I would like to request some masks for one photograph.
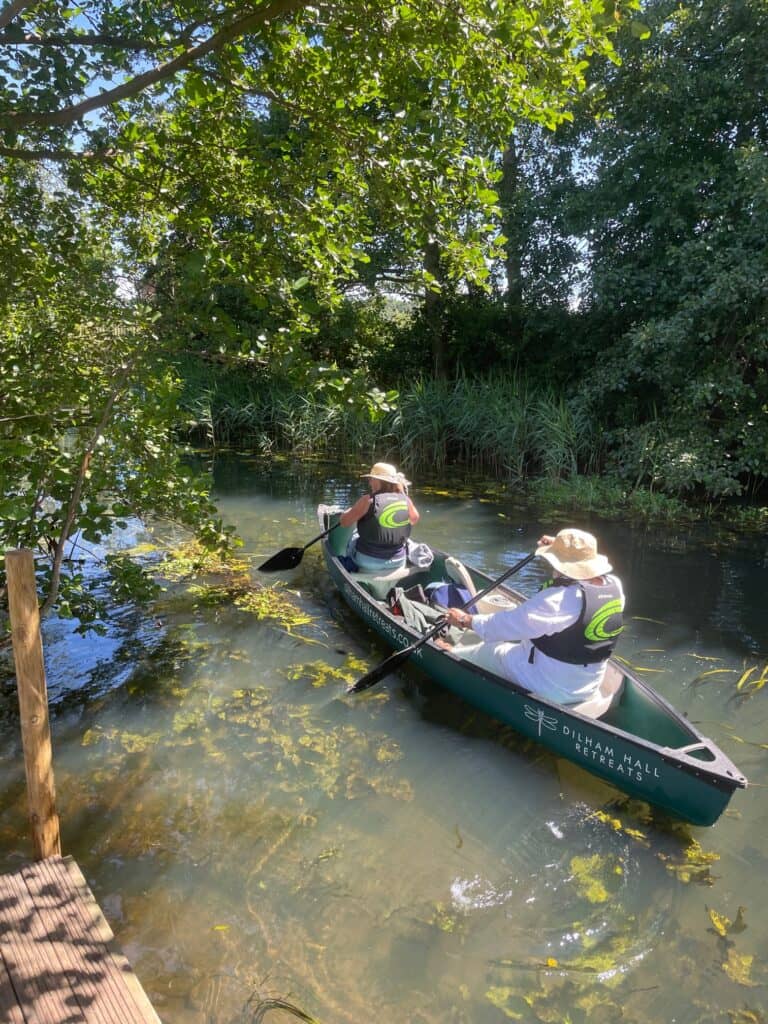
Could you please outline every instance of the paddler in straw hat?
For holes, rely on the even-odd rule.
[[[595,536],[580,529],[568,528],[553,536],[542,536],[536,551],[553,568],[553,577],[538,593],[515,608],[494,613],[473,615],[459,609],[449,608],[446,615],[452,625],[473,630],[483,643],[452,647],[454,653],[514,681],[536,693],[562,704],[577,704],[590,699],[598,690],[605,674],[606,664],[622,628],[622,613],[625,601],[621,582],[611,571],[612,567],[607,558],[598,552]]]
[[[363,496],[353,505],[341,514],[339,522],[342,527],[357,525],[357,532],[353,537],[347,552],[360,571],[386,574],[404,566],[406,562],[407,549],[406,544],[412,528],[419,520],[419,514],[407,492],[410,482],[392,464],[377,462],[363,477],[369,480],[370,493]]]

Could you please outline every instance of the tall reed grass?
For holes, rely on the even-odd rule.
[[[243,447],[302,455],[325,455],[388,458],[404,463],[413,471],[443,472],[449,466],[461,465],[471,472],[512,480],[535,476],[555,481],[569,478],[581,471],[595,471],[603,456],[600,428],[578,401],[531,382],[521,375],[510,374],[479,379],[460,377],[454,380],[418,380],[402,389],[395,409],[376,419],[362,406],[348,406],[280,387],[267,387],[230,376],[193,389],[186,401],[191,427],[197,438],[214,446]]]

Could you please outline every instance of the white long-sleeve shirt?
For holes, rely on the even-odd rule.
[[[471,652],[478,653],[477,647],[454,648],[454,653],[469,660],[479,660],[488,667],[492,664],[500,674],[541,695],[560,703],[578,703],[588,699],[597,691],[605,675],[606,661],[588,665],[574,665],[557,660],[532,647],[531,639],[558,633],[577,622],[581,613],[583,597],[579,586],[547,587],[514,609],[472,616],[472,629],[484,642],[484,658],[476,659]],[[620,582],[612,577],[618,584],[623,609],[624,597]],[[535,651],[533,662],[529,661],[531,650]]]

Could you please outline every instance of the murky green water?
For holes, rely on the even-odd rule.
[[[768,689],[743,702],[732,698],[743,669],[768,661],[765,608],[766,552],[763,539],[717,539],[713,533],[630,529],[622,524],[579,521],[596,531],[629,590],[630,618],[620,652],[727,752],[753,781],[714,828],[694,831],[647,815],[647,807],[622,805],[617,794],[406,671],[359,697],[346,697],[343,687],[387,653],[340,601],[324,575],[317,546],[285,582],[312,621],[292,634],[231,607],[167,608],[160,621],[141,621],[128,608],[118,611],[110,638],[80,640],[64,624],[50,623],[45,637],[64,851],[75,856],[151,998],[167,1024],[230,1024],[258,1019],[277,1024],[295,1019],[287,1010],[259,1008],[259,999],[284,998],[326,1024],[490,1024],[507,1020],[756,1024],[766,1018],[768,815],[765,796],[768,731]],[[215,465],[217,492],[224,515],[236,524],[255,563],[284,546],[304,543],[318,532],[313,512],[318,501],[343,502],[361,490],[350,472],[283,466],[268,474],[253,461],[231,458]],[[544,522],[512,505],[424,492],[413,490],[423,516],[417,535],[496,575],[531,549],[539,535],[567,524],[561,517]],[[2,693],[0,869],[10,869],[31,852],[24,833],[24,783],[13,692]],[[736,928],[720,936],[709,910],[736,922],[740,906],[747,908]],[[543,576],[534,562],[516,584],[530,593]]]

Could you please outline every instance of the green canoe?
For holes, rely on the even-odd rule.
[[[584,704],[565,707],[534,695],[523,687],[460,658],[429,640],[413,652],[410,661],[436,682],[478,708],[632,796],[645,801],[697,826],[710,826],[720,817],[735,789],[747,787],[747,779],[712,741],[703,735],[656,692],[617,661],[611,660],[599,695]],[[351,530],[337,527],[322,542],[329,575],[351,609],[395,650],[404,649],[422,636],[389,610],[385,597],[393,586],[409,587],[452,578],[445,566],[447,555],[433,549],[434,561],[428,569],[409,568],[386,576],[347,572],[338,557],[344,553]],[[524,597],[502,585],[485,599],[482,611],[518,604]],[[476,593],[490,584],[491,578],[476,570],[465,567]],[[319,513],[324,529],[337,519],[321,506]]]

